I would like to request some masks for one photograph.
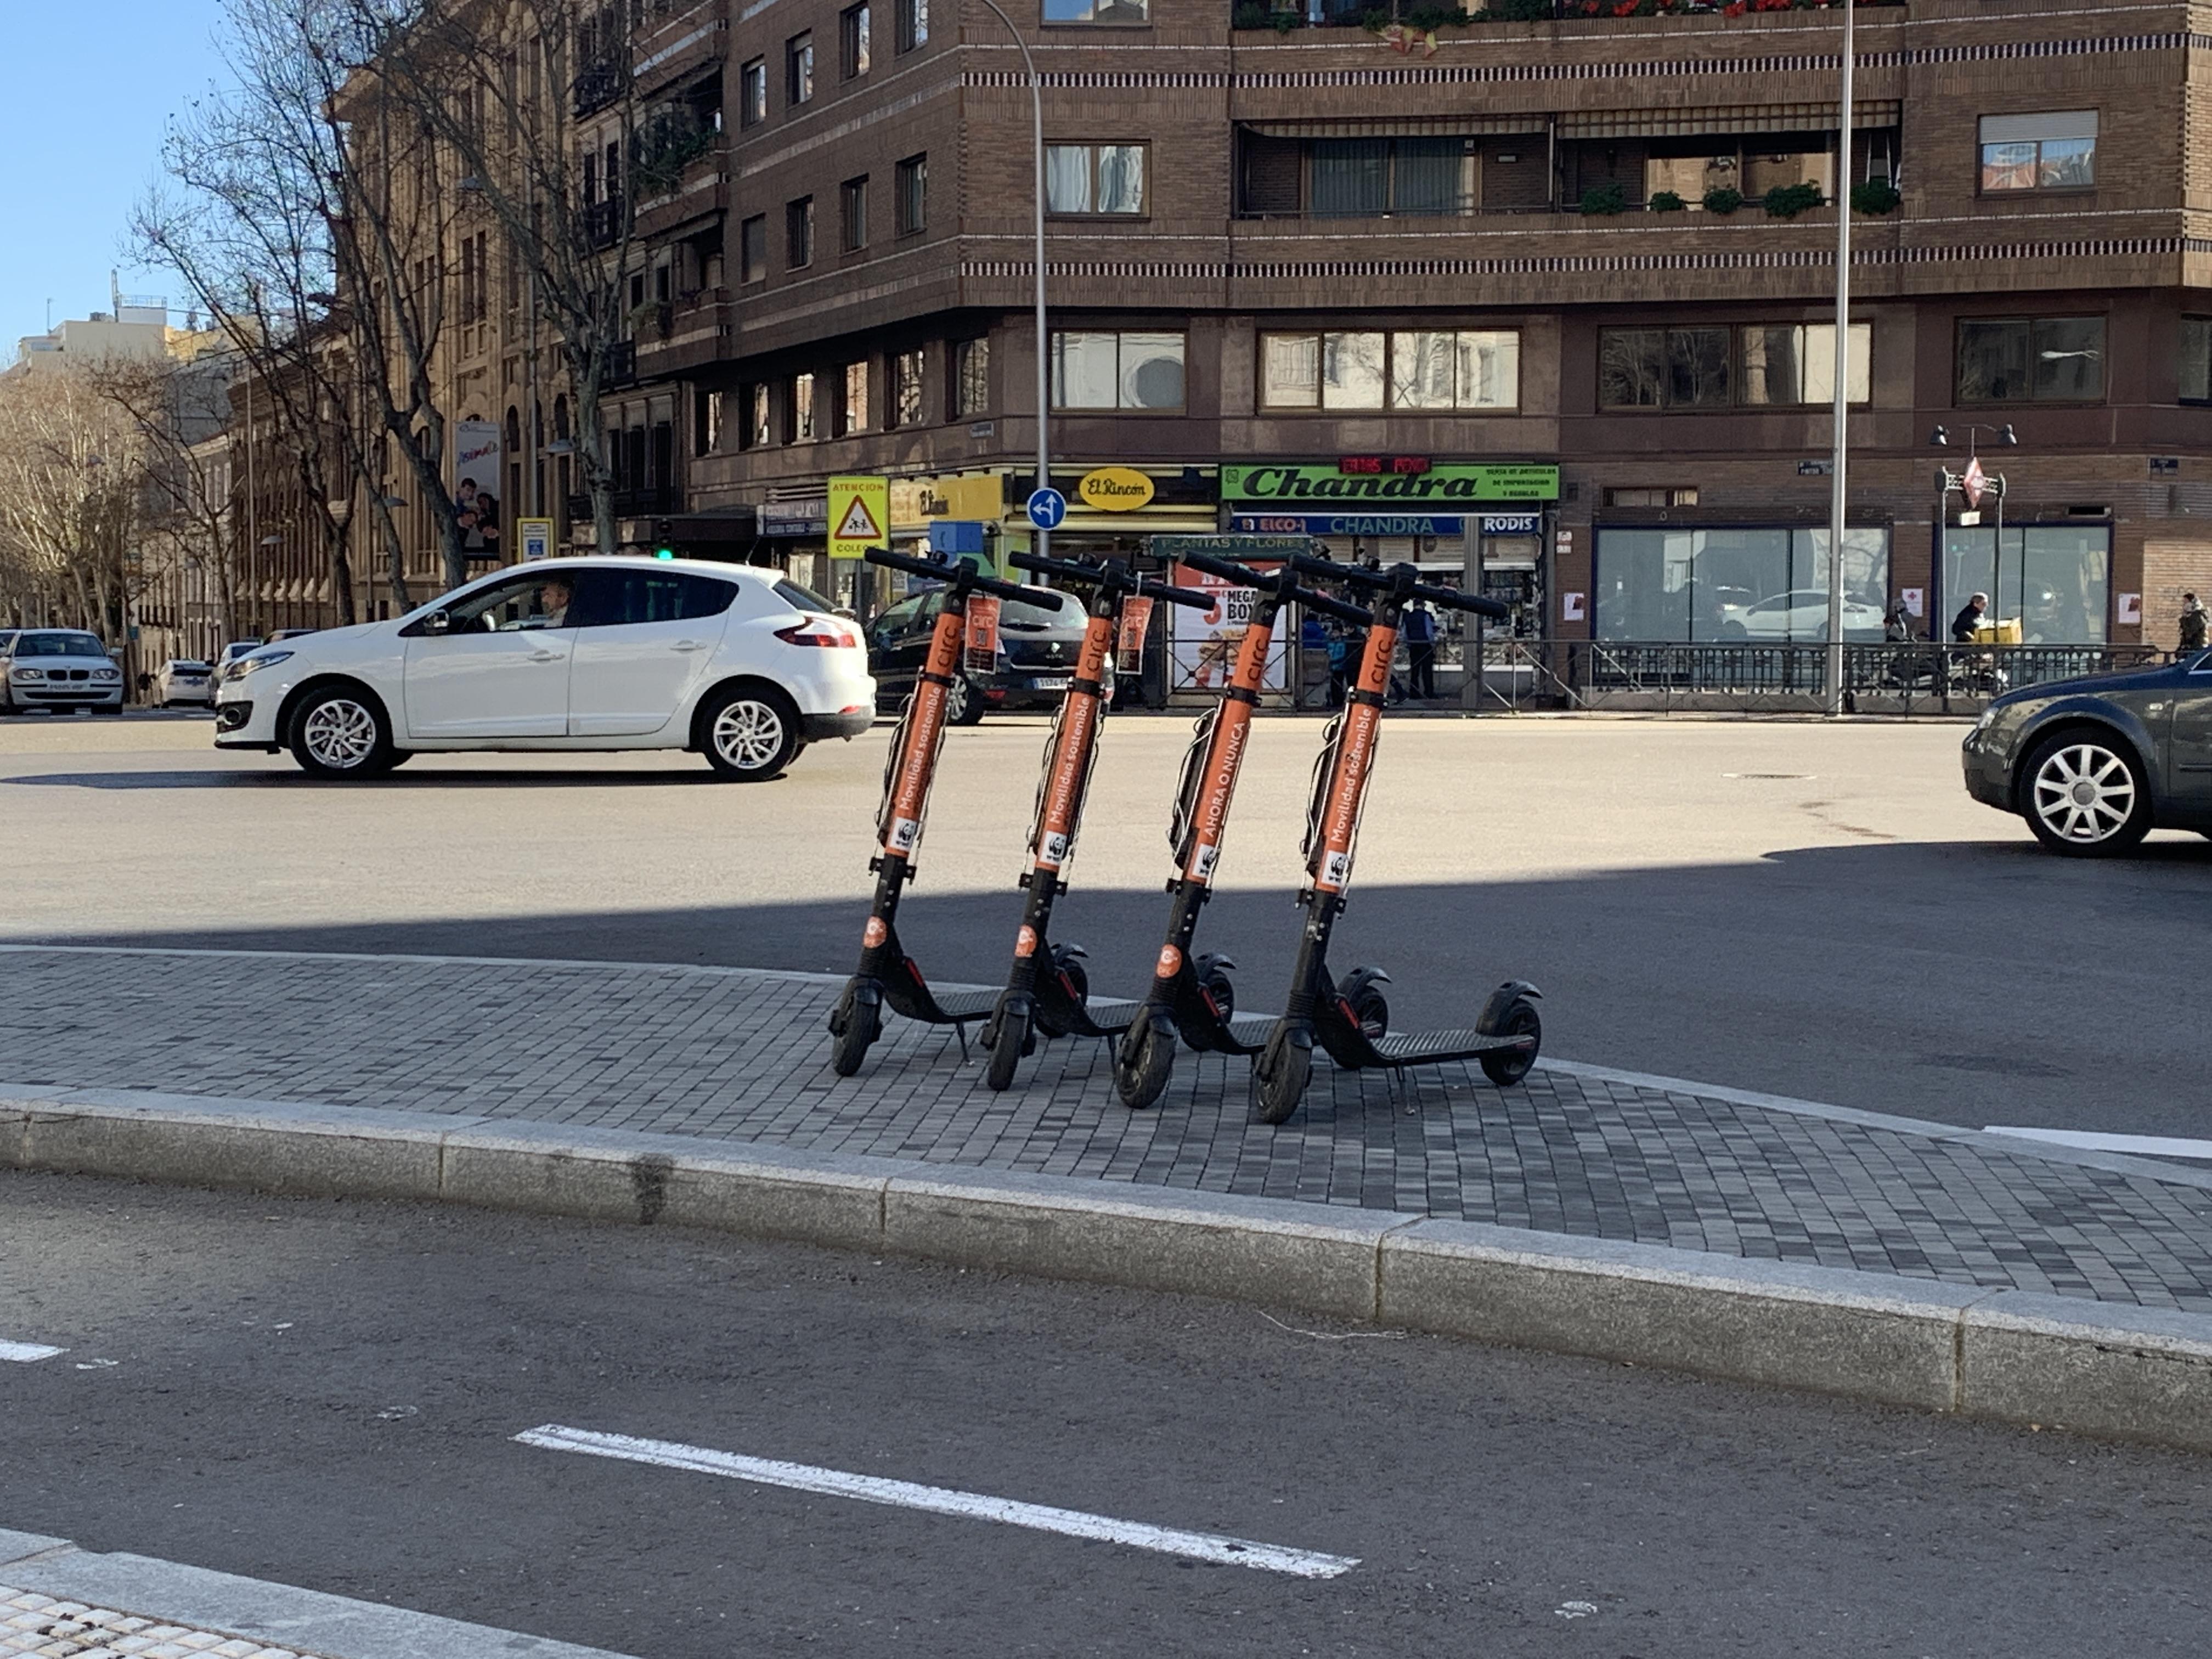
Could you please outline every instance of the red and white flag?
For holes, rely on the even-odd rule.
[[[1967,467],[1960,477],[1960,488],[1971,507],[1978,510],[1989,479],[1976,457],[1971,458]]]

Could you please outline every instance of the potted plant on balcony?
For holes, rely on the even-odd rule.
[[[1894,212],[1901,204],[1901,194],[1891,179],[1876,178],[1864,180],[1853,185],[1850,193],[1851,204],[1854,210],[1863,215],[1879,216]]]
[[[1655,213],[1670,213],[1686,211],[1687,204],[1680,194],[1673,191],[1662,190],[1652,194],[1647,204],[1649,210]]]
[[[1585,216],[1617,216],[1626,211],[1627,202],[1625,188],[1616,180],[1588,186],[1581,197],[1578,211]]]
[[[1731,215],[1742,207],[1745,199],[1741,192],[1731,186],[1723,185],[1709,189],[1701,198],[1702,206],[1707,212],[1724,216]]]
[[[1776,186],[1769,190],[1763,199],[1764,209],[1770,218],[1791,219],[1825,203],[1826,198],[1820,186],[1810,182]]]

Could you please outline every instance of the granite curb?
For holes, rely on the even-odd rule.
[[[1212,1297],[1908,1407],[2212,1451],[2212,1316],[1340,1206],[751,1145],[707,1146],[696,1139],[446,1115],[106,1091],[0,1097],[0,1166],[326,1196],[430,1200],[617,1223],[689,1226],[854,1250],[886,1251],[981,1268]]]

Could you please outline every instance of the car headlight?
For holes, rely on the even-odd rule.
[[[11,669],[10,678],[16,682],[32,682],[43,681],[46,678],[45,670],[34,667],[15,667]]]
[[[1973,729],[1978,733],[1984,731],[1995,722],[1997,712],[1994,707],[1984,709],[1979,716]]]
[[[226,683],[234,683],[261,669],[289,660],[295,653],[290,651],[279,651],[256,653],[234,659],[224,668],[222,677]]]
[[[94,679],[102,681],[113,681],[120,678],[120,671],[115,668],[110,667],[94,670]]]

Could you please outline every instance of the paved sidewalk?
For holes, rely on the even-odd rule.
[[[737,969],[447,959],[11,947],[0,950],[0,1088],[133,1090],[519,1119],[1297,1200],[2152,1307],[2212,1312],[2212,1182],[2194,1172],[2015,1146],[1990,1136],[1570,1066],[1540,1068],[1523,1087],[1502,1091],[1462,1065],[1387,1077],[1338,1073],[1322,1061],[1302,1113],[1279,1130],[1245,1121],[1244,1063],[1186,1056],[1158,1110],[1130,1115],[1114,1099],[1102,1044],[1043,1044],[1013,1092],[993,1095],[949,1034],[892,1019],[860,1078],[834,1077],[823,1021],[835,988],[826,978]]]

